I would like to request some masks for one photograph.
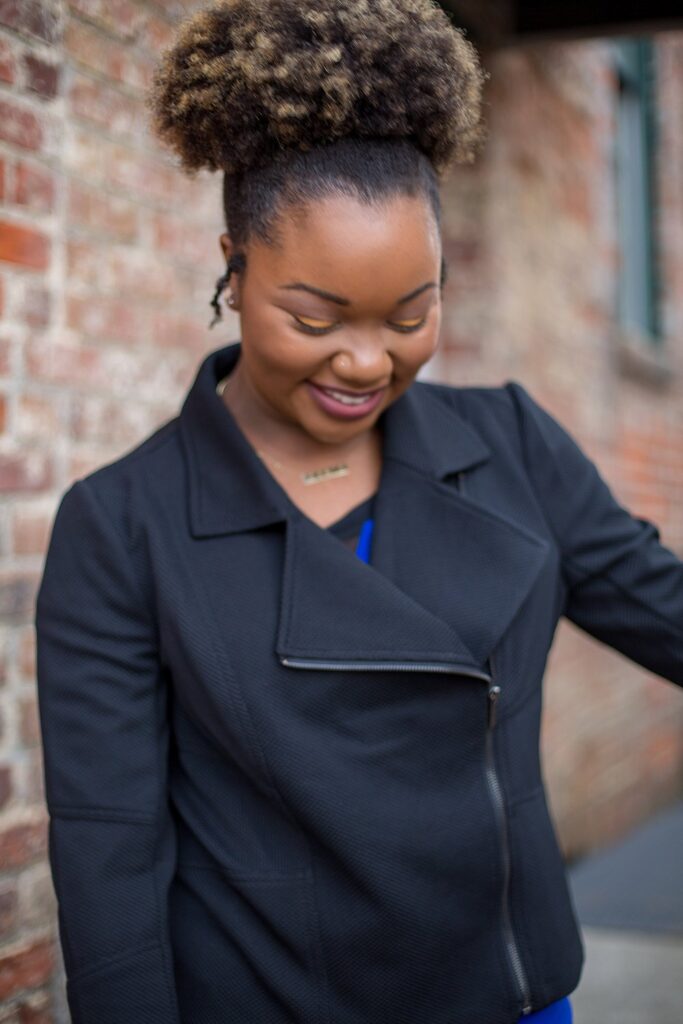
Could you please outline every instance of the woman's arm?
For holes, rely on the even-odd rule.
[[[567,433],[519,384],[512,382],[506,385],[517,412],[528,473],[540,504],[562,554],[562,564],[569,591],[564,615],[578,626],[646,668],[679,685],[683,685],[683,562],[660,543],[658,530],[651,522],[635,517],[619,505],[596,468]]]
[[[59,910],[59,922],[72,1024],[175,1024],[179,1022],[167,921],[167,889],[175,863],[175,833],[167,802],[166,775],[168,735],[165,682],[157,656],[154,623],[141,594],[127,548],[87,481],[76,481],[62,498],[56,513],[36,604],[37,676],[47,805],[50,817],[49,858]]]

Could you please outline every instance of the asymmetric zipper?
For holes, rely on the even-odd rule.
[[[493,732],[496,722],[497,705],[501,689],[499,685],[492,685],[488,691],[488,707],[486,741],[486,775],[498,821],[501,840],[501,848],[504,872],[501,905],[504,938],[510,961],[523,1003],[522,1015],[526,1016],[532,1012],[529,984],[516,940],[509,910],[508,895],[510,872],[510,854],[508,836],[507,818],[504,800],[496,768],[493,744]],[[492,657],[488,661],[493,675]]]
[[[491,676],[483,670],[457,663],[437,662],[397,662],[370,660],[323,660],[280,656],[279,660],[284,666],[308,669],[353,670],[364,671],[382,670],[444,672],[466,676],[487,682],[491,682]]]
[[[501,898],[501,908],[504,939],[509,958],[523,1004],[521,1014],[527,1017],[532,1011],[530,987],[514,932],[509,908],[508,895],[511,868],[507,818],[504,799],[496,767],[493,743],[493,732],[496,722],[498,701],[501,691],[500,686],[493,683],[495,673],[493,656],[489,656],[488,664],[491,673],[490,678],[491,685],[488,690],[487,723],[485,750],[486,776],[498,822],[501,841],[501,849],[503,865],[503,884]],[[464,470],[456,474],[456,485],[459,492],[465,495]]]

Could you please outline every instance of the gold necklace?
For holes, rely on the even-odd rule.
[[[299,478],[307,485],[314,484],[325,480],[350,475],[350,468],[347,463],[339,463],[328,467],[298,473]],[[285,466],[271,455],[270,459],[276,467],[287,472],[293,472],[290,468]],[[264,461],[266,461],[265,453],[260,449],[256,449],[257,455]]]
[[[349,475],[351,471],[347,463],[338,463],[331,466],[309,471],[301,472],[298,475],[305,485],[309,485],[321,482],[326,480]],[[216,384],[216,392],[222,399],[224,389],[227,383],[228,377],[226,376]],[[292,470],[281,463],[272,456],[268,456],[276,467],[286,472],[292,472]],[[255,449],[257,454],[262,461],[267,461],[265,453],[259,449]]]

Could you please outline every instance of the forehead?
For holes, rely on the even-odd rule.
[[[422,197],[399,196],[371,205],[351,197],[335,196],[309,202],[302,206],[285,208],[277,221],[281,244],[276,247],[257,245],[250,262],[262,279],[277,278],[276,285],[298,279],[349,297],[361,299],[369,289],[376,293],[385,288],[393,295],[403,294],[433,276],[440,256],[440,243],[437,225],[428,200]]]

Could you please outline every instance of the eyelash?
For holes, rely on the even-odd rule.
[[[306,334],[320,335],[328,333],[331,329],[330,327],[320,328],[315,328],[305,324],[298,318],[294,316],[293,318],[297,329]],[[393,329],[397,330],[402,333],[411,333],[422,328],[428,319],[425,315],[418,323],[410,327],[403,327],[396,324],[392,324]]]

